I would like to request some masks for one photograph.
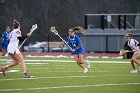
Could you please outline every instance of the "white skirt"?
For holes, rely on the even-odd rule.
[[[137,54],[140,54],[140,50],[135,52],[134,52],[133,56]]]
[[[18,48],[17,44],[9,43],[7,48],[7,52],[10,54],[19,54],[20,52]]]

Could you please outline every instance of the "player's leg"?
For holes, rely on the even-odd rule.
[[[82,64],[79,60],[79,55],[77,54],[73,56],[75,57],[74,58],[76,62],[80,67],[84,69],[84,67],[83,62]]]
[[[87,68],[90,68],[91,66],[90,62],[88,60],[84,60],[84,63],[86,63]],[[83,57],[83,59],[84,59],[84,58]]]
[[[138,65],[140,66],[140,61],[136,59],[140,58],[140,53],[138,53],[134,55],[131,59],[132,60]]]
[[[135,64],[133,60],[131,60],[131,64],[133,69],[135,70],[136,68]]]
[[[19,54],[15,54],[14,56],[20,63],[22,70],[24,74],[25,79],[26,78],[30,78],[30,76],[27,70],[23,57],[21,53],[17,53]]]
[[[8,68],[10,68],[14,66],[19,64],[19,61],[15,58],[13,54],[9,54],[10,57],[13,61],[8,64],[7,67]]]
[[[82,63],[83,69],[85,74],[86,72],[87,74],[88,70],[85,66],[86,61],[85,63],[83,54],[79,54],[78,59],[79,57],[79,62]]]
[[[18,60],[16,60],[12,54],[9,54],[9,55],[13,61],[6,65],[7,66],[1,67],[1,72],[2,70],[4,77],[5,75],[5,74],[8,68],[10,68],[18,64]]]
[[[140,53],[138,53],[134,55],[133,56],[131,59],[131,63],[133,69],[135,69],[130,72],[133,73],[137,73],[137,70],[135,65],[136,63],[139,67],[140,65],[140,61],[136,60],[139,58],[140,58]]]

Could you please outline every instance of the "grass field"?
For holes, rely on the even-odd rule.
[[[32,76],[34,76],[34,77],[30,79],[26,79],[22,77],[22,73],[19,65],[14,67],[10,69],[10,71],[19,70],[19,72],[9,72],[8,71],[7,76],[2,76],[1,72],[0,75],[0,93],[51,93],[140,93],[140,72],[136,74],[132,74],[128,72],[132,69],[128,60],[116,59],[93,59],[87,59],[94,62],[91,62],[91,66],[92,65],[88,73],[84,74],[82,70],[78,67],[72,58],[25,58],[27,62],[27,67]],[[4,66],[3,62],[7,59],[3,57],[1,58],[0,59],[0,66]]]

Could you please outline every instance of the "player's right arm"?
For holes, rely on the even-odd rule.
[[[30,37],[32,33],[27,33],[27,35],[24,35],[22,36],[20,31],[17,31],[17,33],[16,31],[17,37],[20,42],[24,41],[27,37]]]

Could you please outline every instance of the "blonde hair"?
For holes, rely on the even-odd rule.
[[[76,33],[83,33],[84,31],[83,27],[79,26],[75,27],[71,29]]]
[[[20,25],[20,23],[16,20],[14,20],[13,25],[13,26],[15,29],[19,27]]]

